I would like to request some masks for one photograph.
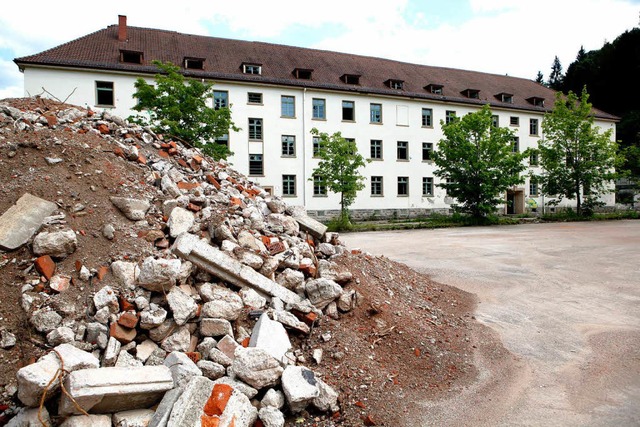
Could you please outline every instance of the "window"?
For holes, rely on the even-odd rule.
[[[214,91],[213,94],[213,99],[214,109],[218,110],[222,108],[228,107],[228,92],[226,91]]]
[[[294,175],[282,175],[282,182],[283,196],[295,196],[296,194],[296,176]]]
[[[263,158],[263,154],[249,154],[249,175],[256,175],[260,176],[264,175]]]
[[[287,157],[294,157],[295,155],[295,136],[291,135],[282,135],[281,139],[282,145],[282,156]]]
[[[228,133],[216,138],[214,142],[217,144],[227,146],[225,147],[229,148],[229,135]]]
[[[424,87],[424,88],[426,91],[431,93],[434,94],[442,95],[443,93],[443,85],[435,84],[430,84]]]
[[[496,98],[505,103],[513,103],[513,94],[505,93],[500,93],[496,95]]]
[[[263,140],[263,123],[261,118],[248,118],[249,136],[249,140]]]
[[[326,196],[327,194],[327,189],[325,181],[320,177],[318,176],[313,176],[313,181],[314,185],[313,190],[313,195],[316,196]]]
[[[313,108],[312,113],[312,118],[314,119],[321,120],[325,120],[326,118],[326,101],[325,99],[313,98],[312,103]]]
[[[445,114],[445,123],[448,124],[452,122],[456,119],[456,113],[455,111],[447,110]]]
[[[295,96],[286,96],[282,95],[281,98],[281,117],[287,117],[291,118],[295,117]]]
[[[347,84],[359,85],[359,81],[360,75],[348,74],[344,74],[341,78],[342,81]]]
[[[124,63],[141,64],[142,64],[143,58],[143,53],[141,52],[121,50],[120,53],[120,61]]]
[[[250,104],[263,104],[263,94],[261,93],[248,92],[247,101]]]
[[[479,99],[479,94],[480,90],[474,89],[467,89],[461,92],[465,97],[472,99]]]
[[[403,86],[404,82],[400,80],[399,80],[390,79],[385,82],[391,89],[402,90],[403,90]]]
[[[408,177],[398,177],[397,180],[397,195],[400,196],[408,196]]]
[[[538,135],[538,119],[530,119],[530,135]]]
[[[425,196],[433,196],[433,178],[431,177],[423,177],[422,180],[422,195]]]
[[[96,105],[103,106],[114,106],[114,82],[96,81]]]
[[[531,97],[526,99],[529,103],[535,106],[540,107],[544,107],[544,98],[536,97]]]
[[[432,109],[428,108],[422,108],[422,126],[425,127],[432,127],[433,125],[433,113]]]
[[[499,116],[497,115],[492,115],[492,126],[495,127],[499,127]]]
[[[424,161],[428,161],[432,160],[433,147],[433,143],[426,142],[422,142],[422,160]]]
[[[382,155],[382,140],[371,140],[370,143],[370,158],[373,159],[381,160],[383,158]]]
[[[321,148],[321,141],[320,137],[316,136],[314,136],[312,141],[313,145],[312,149],[313,157],[319,157],[319,153]]]
[[[534,151],[530,154],[529,162],[530,166],[538,166],[539,164],[539,153]]]
[[[371,185],[371,196],[382,196],[383,194],[383,177],[381,176],[372,176],[370,181]]]
[[[519,151],[519,137],[513,137],[512,146],[512,152],[514,153],[518,153]]]
[[[252,74],[261,75],[261,66],[256,64],[245,64],[247,63],[243,64],[243,73],[248,74]]]
[[[355,121],[355,103],[352,101],[342,101],[342,120],[345,121]]]
[[[408,142],[406,141],[398,141],[397,144],[397,160],[408,160]]]
[[[184,68],[187,69],[194,69],[203,70],[204,68],[204,62],[205,60],[201,58],[189,58],[185,57],[184,60]]]
[[[370,122],[373,123],[382,123],[382,105],[380,104],[376,104],[372,103],[371,105],[370,103]]]
[[[513,126],[519,126],[519,117],[515,116],[511,116],[510,119],[510,125]]]
[[[312,74],[313,70],[311,69],[305,69],[295,68],[293,72],[294,76],[298,79],[310,80],[312,78]]]
[[[529,187],[529,196],[533,197],[537,197],[539,194],[538,182],[530,182]]]

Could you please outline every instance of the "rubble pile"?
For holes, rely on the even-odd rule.
[[[65,217],[91,209],[79,203],[69,207],[25,193],[0,219],[0,250],[11,251],[26,245],[32,251],[38,278],[23,283],[21,306],[50,349],[39,361],[18,370],[17,396],[24,406],[7,425],[118,426],[284,426],[285,416],[306,410],[339,413],[338,393],[308,366],[303,354],[293,343],[302,340],[328,316],[336,319],[356,306],[360,295],[349,286],[353,276],[330,259],[345,252],[335,233],[328,233],[325,226],[246,179],[223,162],[215,162],[193,148],[111,115],[71,108],[54,113],[25,112],[0,103],[0,124],[26,132],[58,127],[70,132],[98,134],[112,146],[112,153],[145,169],[145,182],[108,200],[129,223],[124,229],[108,219],[99,238],[112,240],[135,236],[148,242],[140,260],[123,253],[107,266],[97,267],[77,262],[71,272],[59,268],[60,261],[82,249],[79,232],[68,227]],[[70,287],[92,289],[91,299],[69,302],[63,298]],[[0,347],[9,348],[17,341],[9,331],[0,332]],[[47,158],[50,165],[61,159]],[[321,350],[315,361],[321,364]]]

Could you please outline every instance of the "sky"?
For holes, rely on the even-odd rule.
[[[117,23],[119,15],[126,15],[129,26],[156,28],[191,34],[260,41],[380,57],[421,64],[465,69],[535,79],[538,70],[548,79],[554,57],[558,55],[565,72],[582,45],[588,51],[598,49],[625,31],[640,25],[640,0],[324,0],[317,2],[282,0],[184,0],[179,2],[162,0],[113,0],[105,2],[32,0],[23,7],[4,8],[0,17],[0,99],[23,96],[23,78],[12,59],[37,53]]]

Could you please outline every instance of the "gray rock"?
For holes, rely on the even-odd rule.
[[[214,381],[214,384],[226,384],[239,391],[250,399],[252,399],[258,394],[258,390],[241,381],[236,380],[228,376],[224,376]]]
[[[272,213],[266,217],[265,226],[270,230],[275,233],[279,234],[283,233],[292,236],[297,236],[300,230],[299,225],[297,221],[291,217],[283,214]]]
[[[298,287],[304,283],[305,278],[303,273],[299,271],[289,268],[287,268],[280,273],[281,274],[276,275],[276,282],[290,290],[295,291]]]
[[[357,291],[353,289],[345,292],[341,295],[337,301],[337,308],[344,312],[348,312],[355,308],[359,300]]]
[[[326,260],[319,260],[318,265],[318,277],[324,278],[332,280],[338,283],[344,283],[349,282],[352,278],[351,272],[345,269],[340,269],[336,263]]]
[[[148,309],[141,312],[140,315],[140,320],[139,324],[142,329],[153,329],[163,324],[167,317],[167,311],[163,308],[151,302]]]
[[[75,232],[72,230],[63,230],[65,231],[45,232],[40,233],[34,238],[33,245],[33,253],[39,256],[44,255],[49,255],[56,258],[64,258],[76,251],[77,245],[77,240]]]
[[[317,385],[317,381],[313,372],[305,367],[289,365],[284,371],[282,375],[282,388],[286,397],[290,410],[294,413],[302,411],[315,399],[320,395]]]
[[[168,175],[164,175],[161,180],[161,185],[162,191],[174,198],[178,197],[183,194],[175,183]]]
[[[50,416],[45,406],[43,407],[41,412],[38,408],[30,409],[21,408],[16,415],[16,416],[9,421],[6,427],[42,427],[43,425],[40,420],[40,416],[44,423],[44,427],[50,427],[54,425],[51,422]]]
[[[258,413],[259,418],[263,423],[265,427],[283,427],[285,422],[284,414],[277,408],[272,406],[268,406],[260,409]]]
[[[173,317],[177,325],[182,325],[186,324],[188,320],[195,316],[198,306],[194,299],[177,286],[171,290],[167,296],[167,300],[173,314]]]
[[[325,256],[325,257],[329,257],[335,255],[335,249],[333,245],[329,243],[320,243],[318,246],[318,252]]]
[[[113,424],[114,427],[148,427],[149,424],[154,415],[155,411],[148,409],[136,409],[134,410],[126,411],[115,413],[112,418]]]
[[[232,251],[236,257],[241,263],[250,267],[258,271],[262,266],[264,262],[263,258],[250,250],[239,247]]]
[[[12,333],[6,330],[2,329],[1,331],[0,329],[0,348],[7,349],[12,347],[15,346],[16,342],[16,336]]]
[[[115,229],[113,225],[109,223],[105,224],[102,230],[102,232],[103,236],[109,240],[113,240],[115,236]]]
[[[243,381],[255,388],[260,389],[273,386],[279,383],[283,370],[278,361],[265,350],[258,348],[245,348],[239,347],[235,353],[235,357],[231,366],[235,375]]]
[[[144,219],[147,212],[151,206],[150,201],[143,199],[136,199],[121,197],[111,197],[110,199],[113,204],[120,210],[123,215],[129,219],[134,221],[138,221]]]
[[[282,214],[285,213],[287,207],[286,203],[282,200],[274,197],[267,200],[266,203],[267,206],[272,213]]]
[[[201,370],[197,366],[184,352],[173,351],[165,358],[164,365],[170,368],[175,387],[184,388],[193,376],[202,376],[203,374]]]
[[[320,278],[318,279],[310,279],[305,284],[305,291],[312,304],[319,309],[323,309],[328,304],[338,298],[343,292],[342,287],[332,280],[324,278]]]
[[[185,326],[179,326],[166,338],[162,342],[160,346],[162,349],[168,352],[178,351],[183,352],[189,351],[191,343],[191,335],[188,328]]]
[[[110,366],[115,366],[121,348],[121,344],[118,340],[113,337],[110,337],[107,344],[103,357],[103,366],[109,367]]]
[[[327,226],[312,218],[304,214],[297,212],[293,212],[293,216],[298,223],[301,230],[309,232],[310,234],[319,239],[321,239],[326,232]]]
[[[232,422],[235,427],[252,427],[257,419],[258,411],[250,402],[249,398],[238,390],[234,389],[220,418],[220,426],[229,426]]]
[[[271,320],[266,312],[264,312],[254,326],[249,343],[249,347],[259,348],[264,350],[281,363],[284,359],[285,355],[292,347],[288,334],[281,323]]]
[[[104,307],[108,307],[109,311],[112,313],[119,313],[119,305],[117,293],[109,286],[104,286],[94,295],[93,300],[96,310],[100,310]]]
[[[101,349],[105,349],[107,345],[108,341],[108,330],[107,326],[96,322],[92,322],[87,324],[86,334],[85,341],[93,344],[97,344]]]
[[[175,286],[176,280],[180,274],[181,262],[179,259],[156,259],[152,257],[148,257],[143,261],[137,281],[138,285],[148,290],[156,292],[167,292]]]
[[[114,261],[110,266],[112,272],[117,281],[123,286],[129,289],[135,288],[136,281],[140,272],[140,270],[137,264],[132,262],[120,261]]]
[[[222,336],[226,335],[233,336],[233,330],[230,322],[225,319],[203,318],[200,322],[200,326],[199,331],[201,336],[208,337],[215,337]]]
[[[17,200],[16,204],[12,206],[0,216],[0,249],[11,251],[25,244],[42,225],[45,219],[50,215],[56,211],[57,207],[55,203],[41,199],[26,192]]]
[[[127,351],[120,351],[118,355],[117,360],[115,364],[116,367],[123,367],[121,368],[130,367],[142,367],[143,363],[132,355]]]
[[[59,427],[112,427],[112,417],[109,415],[91,415],[81,415],[68,417]]]
[[[173,388],[175,389],[170,390],[165,394],[157,408],[148,426],[151,427],[166,427],[171,413],[174,406],[176,402],[181,395],[184,390],[177,388]]]
[[[338,398],[338,393],[334,389],[318,378],[316,378],[317,386],[319,393],[318,397],[313,399],[312,403],[315,407],[321,411],[328,411],[335,412],[339,411]]]
[[[96,311],[96,312],[94,316],[94,320],[99,323],[106,325],[108,324],[111,316],[111,313],[108,306],[105,306]]]
[[[217,348],[211,348],[207,355],[207,359],[211,361],[219,364],[225,367],[231,366],[232,362],[232,358],[228,357],[224,352]]]
[[[226,355],[231,360],[235,359],[237,349],[242,348],[230,335],[225,335],[217,344],[217,349]]]
[[[241,298],[244,306],[249,307],[253,309],[259,309],[263,308],[266,304],[267,300],[257,292],[250,288],[244,288],[239,291],[239,295]]]
[[[153,353],[157,350],[159,350],[159,346],[156,343],[149,339],[147,339],[142,342],[136,346],[136,358],[142,362],[146,362]]]
[[[171,237],[176,237],[185,232],[188,232],[193,225],[195,221],[195,217],[193,213],[181,207],[175,207],[172,211],[169,217],[167,224],[170,230]]]
[[[196,376],[187,384],[183,392],[173,406],[167,426],[171,427],[194,426],[199,424],[203,408],[210,396],[214,385],[212,381],[207,378],[200,376]]]
[[[48,344],[54,347],[66,343],[72,343],[75,339],[75,335],[72,329],[66,326],[62,326],[52,330],[47,334],[46,338]]]
[[[310,333],[310,327],[306,324],[298,319],[293,313],[281,310],[274,310],[272,316],[273,314],[273,320],[280,323],[285,326],[297,330],[306,334]]]
[[[241,230],[238,234],[237,243],[242,247],[258,253],[266,253],[267,249],[263,242],[254,236],[250,231],[246,230]]]
[[[54,311],[45,308],[33,312],[31,316],[30,321],[31,325],[37,330],[42,333],[48,333],[58,327],[62,323],[62,318],[59,314]]]
[[[149,330],[148,334],[151,339],[156,342],[159,342],[163,340],[176,329],[177,326],[174,320],[170,318],[170,319],[165,320],[162,324],[155,328]]]
[[[199,360],[196,365],[202,371],[202,375],[212,380],[215,380],[222,377],[226,374],[226,368],[220,364],[209,360]]]
[[[285,404],[285,396],[283,392],[272,388],[267,391],[264,396],[260,403],[262,408],[270,406],[278,409],[282,409]]]

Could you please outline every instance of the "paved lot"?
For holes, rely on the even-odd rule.
[[[477,319],[497,332],[505,347],[516,356],[516,363],[501,372],[478,359],[481,373],[477,386],[462,390],[460,395],[445,402],[425,403],[425,411],[444,425],[560,426],[640,426],[640,221],[612,221],[608,222],[540,224],[494,227],[357,233],[340,236],[349,248],[358,248],[402,262],[442,283],[459,287],[478,296]]]

